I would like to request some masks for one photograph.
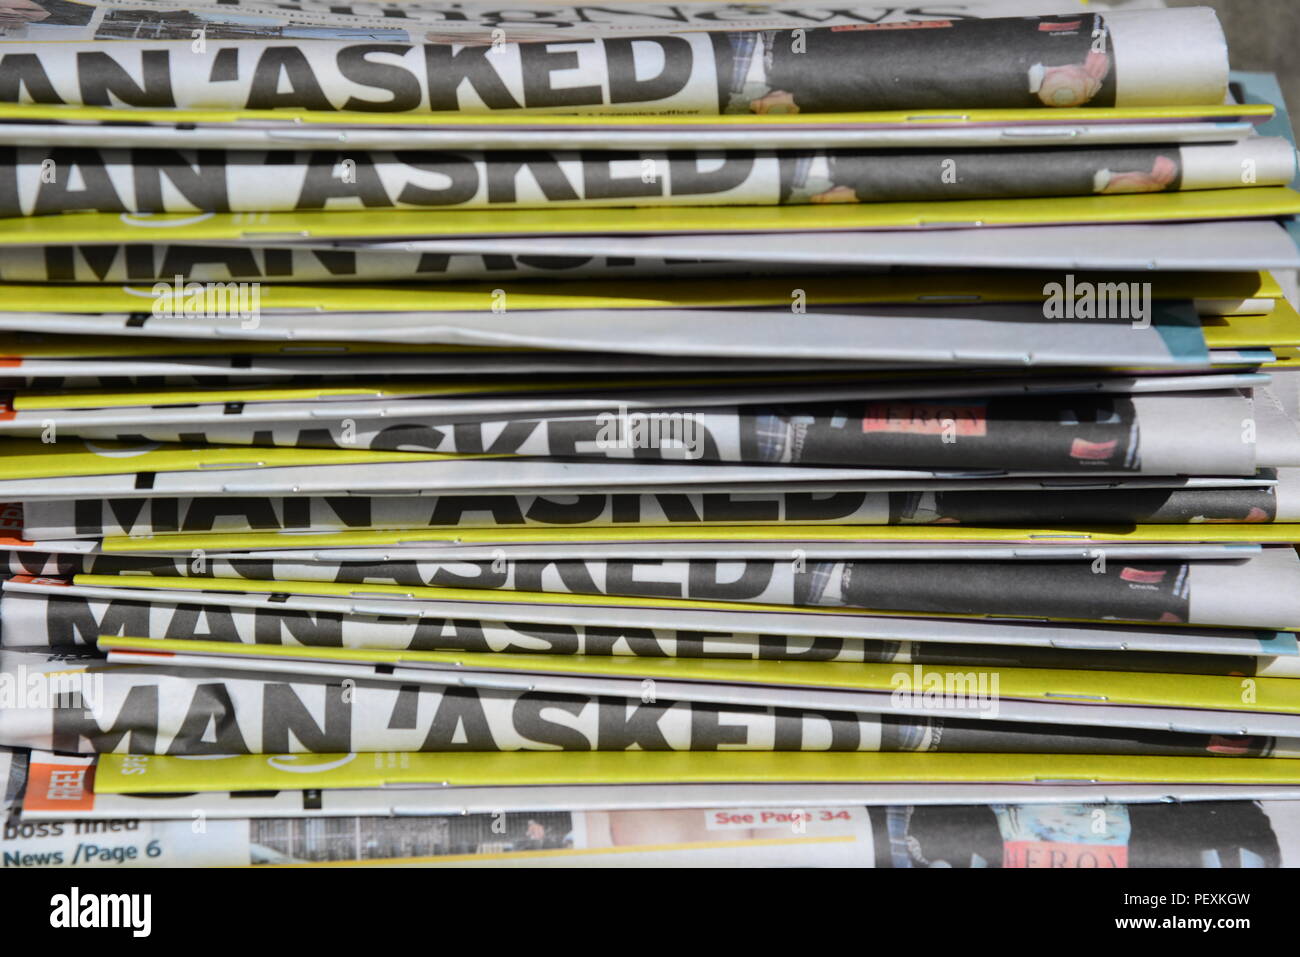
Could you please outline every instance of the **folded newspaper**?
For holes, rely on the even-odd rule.
[[[1207,7],[1008,18],[944,18],[754,30],[726,30],[542,40],[514,39],[504,25],[490,43],[419,42],[400,29],[380,43],[285,37],[279,29],[185,17],[169,24],[163,16],[153,39],[137,39],[131,17],[63,26],[57,13],[42,31],[42,43],[15,36],[0,62],[0,101],[158,107],[383,112],[530,110],[556,112],[718,113],[807,113],[960,108],[1013,109],[1222,103],[1227,89],[1227,48],[1216,16]]]
[[[861,151],[610,153],[458,153],[427,151],[368,153],[138,150],[24,149],[0,152],[0,216],[44,215],[75,211],[139,213],[285,211],[360,208],[519,208],[561,206],[692,206],[854,203],[1146,193],[1167,191],[1285,185],[1295,176],[1295,151],[1285,138],[1256,136],[1234,144],[943,151],[939,152]]]
[[[619,596],[749,603],[765,606],[846,607],[883,612],[1158,622],[1271,629],[1295,628],[1300,617],[1300,562],[1293,548],[1277,548],[1234,560],[1174,562],[1107,561],[1102,547],[1093,561],[820,561],[793,547],[785,562],[765,559],[510,559],[505,552],[489,560],[415,560],[392,554],[387,561],[334,562],[279,559],[224,560],[188,555],[172,558],[98,556],[80,560],[81,567],[98,576],[192,574],[197,566],[205,579],[276,581],[284,593],[295,593],[311,582],[399,589],[413,597],[428,588]]]
[[[4,582],[0,603],[0,647],[64,651],[93,649],[102,636],[132,636],[159,639],[187,638],[250,644],[374,650],[459,651],[480,653],[732,658],[777,661],[811,660],[935,665],[998,666],[1080,670],[1285,677],[1300,676],[1300,656],[1294,653],[1295,637],[1280,633],[1272,640],[1256,641],[1250,633],[1189,631],[1163,637],[1156,652],[1102,647],[1102,638],[1131,642],[1142,634],[1092,627],[1093,649],[1073,648],[1060,628],[1052,645],[974,644],[981,633],[974,631],[970,643],[744,633],[599,624],[487,620],[401,614],[400,605],[388,617],[360,614],[344,599],[294,600],[286,596],[234,596],[206,593],[177,596],[164,590],[109,588],[18,576]],[[1015,637],[1012,630],[986,626],[988,642],[1006,642]],[[1088,635],[1088,626],[1074,626],[1075,634]]]
[[[95,767],[61,755],[0,751],[0,768],[6,821],[0,848],[5,867],[152,866],[259,866],[387,862],[408,865],[652,866],[1035,867],[1292,867],[1299,863],[1290,837],[1296,826],[1296,801],[1234,799],[1230,788],[1219,786],[1184,793],[1184,803],[1077,802],[1087,795],[1059,793],[1045,801],[1021,788],[973,788],[993,798],[988,803],[962,802],[958,785],[924,794],[915,785],[900,793],[886,785],[838,788],[839,803],[827,803],[790,785],[728,797],[723,786],[675,786],[656,790],[677,797],[677,808],[625,788],[576,788],[451,789],[453,804],[427,811],[436,794],[408,791],[273,792],[271,797],[238,796],[235,814],[217,808],[231,803],[230,794],[206,794],[198,806],[178,796],[153,795],[119,803],[90,789]],[[115,820],[85,817],[98,803],[114,807]],[[251,804],[277,799],[273,812],[254,812]],[[812,799],[791,806],[791,797]],[[22,820],[9,816],[21,806]]]
[[[194,420],[185,431],[130,424],[130,432],[73,425],[65,429],[70,435],[101,439],[185,442],[198,438],[214,444],[433,453],[596,459],[969,470],[998,469],[1044,473],[1104,472],[1252,475],[1260,468],[1300,467],[1300,426],[1286,414],[1266,419],[1250,399],[1234,392],[1106,397],[966,398],[949,402],[900,399],[885,402],[659,409],[631,412],[617,404],[592,415],[478,420],[471,415],[403,417],[398,405],[384,417],[364,418],[353,405],[336,412],[316,404],[305,419],[230,426],[241,414],[229,409],[208,427]],[[59,427],[59,420],[48,413],[27,416],[31,433]],[[1255,422],[1255,431],[1243,442],[1243,422]],[[1265,430],[1279,432],[1276,443],[1265,446]],[[111,414],[121,419],[128,414],[113,408]]]
[[[1118,654],[1119,670],[1141,670],[1147,654],[1258,656],[1254,669],[1285,676],[1293,667],[1298,645],[1293,632],[952,618],[886,617],[795,609],[761,612],[733,603],[560,599],[505,602],[510,593],[487,595],[466,590],[432,590],[426,601],[339,586],[300,587],[298,595],[277,591],[275,582],[168,579],[144,576],[84,576],[76,581],[16,575],[2,584],[9,625],[0,632],[5,647],[87,648],[104,636],[127,635],[280,645],[542,654],[629,655],[656,657],[758,658],[762,660],[860,660],[868,660],[874,647],[887,657],[912,654],[914,644],[1004,645],[1012,655],[1032,650],[1025,660],[1056,650]],[[1186,663],[1168,671],[1189,673]],[[970,648],[969,655],[991,653]]]
[[[126,502],[113,499],[68,499],[25,503],[0,529],[16,538],[31,541],[122,536],[140,538],[177,533],[320,533],[300,541],[304,547],[347,547],[348,536],[320,537],[355,530],[548,528],[782,524],[807,525],[1088,525],[1300,522],[1300,471],[1281,468],[1276,479],[1241,487],[1075,489],[1065,485],[1055,490],[895,492],[809,491],[660,493],[656,494],[486,495],[407,497],[240,497],[160,498]],[[400,537],[356,541],[356,547],[398,545]]]
[[[190,755],[261,754],[400,750],[413,752],[572,751],[895,751],[1081,754],[1206,755],[1292,758],[1300,755],[1300,742],[1265,733],[1279,724],[1238,711],[1232,720],[1257,724],[1260,733],[1239,738],[1081,725],[1036,725],[1013,713],[1005,723],[991,718],[932,718],[902,702],[887,714],[658,698],[653,680],[640,698],[484,688],[459,682],[445,685],[350,678],[160,665],[108,665],[55,655],[1,652],[0,669],[6,687],[28,689],[28,700],[7,703],[0,715],[0,745],[77,752]]]

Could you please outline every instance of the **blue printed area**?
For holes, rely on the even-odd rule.
[[[1257,127],[1260,135],[1285,137],[1294,147],[1296,143],[1294,131],[1284,99],[1275,75],[1270,73],[1238,71],[1230,71],[1229,78],[1234,90],[1246,104],[1269,104],[1275,108],[1275,114],[1271,119]],[[1292,216],[1280,220],[1293,241],[1300,249],[1300,223]],[[1300,189],[1300,171],[1290,184],[1292,188]]]
[[[1096,805],[1062,805],[1020,806],[998,805],[993,806],[1004,841],[1027,841],[1064,844],[1127,846],[1131,835],[1131,827],[1128,808],[1122,804]],[[1099,828],[1099,813],[1103,826]]]
[[[1172,357],[1192,363],[1200,364],[1208,362],[1209,357],[1200,319],[1191,301],[1157,301],[1152,304],[1152,323]]]
[[[1236,361],[1247,364],[1254,365],[1266,364],[1275,362],[1277,358],[1274,352],[1270,349],[1238,349],[1236,350],[1227,350],[1236,353]]]
[[[1300,653],[1300,646],[1298,646],[1296,633],[1290,632],[1256,632],[1255,636],[1261,650],[1262,654],[1270,656],[1294,656]]]

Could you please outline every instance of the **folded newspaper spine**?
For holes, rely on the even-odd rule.
[[[116,246],[79,247],[51,245],[6,247],[0,266],[0,280],[7,282],[95,282],[116,283],[174,281],[177,275],[188,281],[331,282],[370,282],[392,280],[469,280],[547,278],[633,278],[651,276],[779,275],[797,271],[789,265],[622,256],[588,256],[488,254],[484,255],[384,250],[299,249],[275,247],[132,244]],[[816,265],[796,269],[803,274],[817,269]]]
[[[127,811],[108,820],[85,817],[106,796],[93,793],[94,765],[66,755],[16,752],[0,751],[0,813],[5,817],[0,854],[4,868],[103,866],[234,866],[387,861],[434,864],[552,861],[654,866],[828,866],[898,868],[1293,867],[1300,865],[1295,844],[1286,839],[1300,824],[1300,802],[1236,800],[1136,803],[873,804],[751,804],[663,809],[638,795],[639,807],[610,810],[565,810],[552,799],[547,808],[474,813],[404,811],[401,816],[345,811],[350,803],[363,809],[376,805],[372,792],[316,792],[314,806],[338,806],[329,817],[301,809],[307,802],[290,792],[277,792],[282,815],[222,817],[191,811],[183,797],[148,796],[135,818]],[[403,804],[403,790],[382,799],[386,808]],[[204,806],[228,800],[228,794],[209,793]],[[566,795],[574,808],[583,800],[570,788]],[[70,820],[50,819],[61,810]]]
[[[1105,754],[1300,758],[1300,740],[1259,735],[1237,737],[1108,727],[1068,726],[902,714],[884,715],[693,701],[656,700],[651,682],[640,700],[617,697],[314,677],[114,665],[96,659],[0,651],[0,746],[87,753],[202,755],[408,751],[787,751]],[[969,697],[995,698],[986,677],[983,691],[973,687]]]
[[[357,208],[526,208],[530,207],[780,205],[1106,195],[1288,184],[1295,174],[1295,151],[1283,137],[1252,137],[1233,144],[1106,147],[1025,150],[859,151],[587,152],[466,153],[425,150],[402,152],[282,152],[199,150],[0,149],[0,217],[80,211],[131,213],[290,211]]]
[[[395,113],[514,110],[580,113],[802,113],[961,108],[1060,108],[1222,103],[1227,85],[1227,48],[1217,18],[1208,7],[990,19],[949,19],[786,30],[696,33],[511,43],[508,28],[494,45],[329,42],[268,37],[253,40],[52,42],[0,54],[0,101],[150,107],[339,110]]]
[[[95,647],[100,635],[175,638],[280,646],[518,654],[537,654],[961,665],[968,668],[1005,667],[1276,677],[1300,675],[1300,662],[1295,655],[1254,655],[1251,640],[1229,637],[1211,652],[1189,648],[1184,640],[1163,651],[1099,650],[947,643],[942,641],[884,640],[821,635],[791,635],[643,627],[633,622],[617,626],[423,616],[376,616],[352,612],[349,600],[318,599],[319,609],[286,608],[278,596],[241,596],[241,604],[224,604],[213,595],[196,604],[192,596],[120,589],[92,594],[70,593],[66,582],[17,578],[13,582],[45,591],[14,590],[6,584],[0,596],[0,647],[27,651],[82,652]]]
[[[1291,628],[1300,616],[1300,561],[1293,549],[1283,548],[1236,560],[1179,562],[1087,561],[816,561],[793,549],[789,561],[643,558],[616,560],[550,560],[414,561],[310,562],[256,558],[231,560],[206,557],[99,556],[80,559],[89,572],[102,575],[158,575],[165,579],[189,576],[234,587],[245,581],[277,581],[285,594],[312,590],[312,583],[330,583],[346,596],[351,585],[393,589],[393,597],[411,597],[410,588],[482,590],[484,598],[503,593],[591,595],[795,607],[838,607],[902,613],[1042,617],[1054,619],[1106,620],[1270,629]]]
[[[279,38],[286,35],[351,42],[362,36],[415,42],[439,40],[473,45],[503,42],[506,31],[515,43],[524,39],[581,39],[612,34],[630,35],[866,25],[942,19],[982,19],[1086,12],[1087,0],[953,0],[902,7],[871,0],[842,4],[835,9],[798,2],[720,8],[713,0],[619,4],[601,7],[553,2],[504,6],[479,0],[469,4],[452,0],[418,0],[381,6],[330,3],[325,0],[300,0],[290,6],[259,0],[194,0],[183,9],[167,7],[164,0],[143,8],[113,0],[80,0],[76,3],[8,7],[6,28],[0,41],[20,43],[78,40],[119,41],[142,37],[191,41],[197,31],[207,38]]]
[[[1300,521],[1300,470],[1286,469],[1280,491],[1272,485],[1236,488],[1152,488],[1036,491],[790,492],[611,494],[597,492],[567,496],[526,495],[400,496],[152,498],[126,503],[120,500],[87,498],[27,502],[22,506],[20,536],[30,541],[178,533],[339,532],[393,529],[482,529],[784,524],[807,525],[989,525],[1255,523]],[[18,574],[62,574],[38,560],[13,552],[7,556],[9,570]],[[346,547],[346,539],[330,540],[328,547]]]
[[[842,466],[867,468],[918,467],[1072,473],[1129,472],[1163,475],[1193,474],[1252,475],[1261,467],[1298,466],[1300,460],[1265,459],[1269,447],[1242,440],[1242,421],[1251,417],[1253,395],[1226,390],[1194,394],[965,397],[950,401],[901,398],[878,402],[796,403],[780,406],[758,406],[630,409],[612,397],[604,410],[581,415],[523,415],[511,417],[404,414],[399,406],[390,413],[367,417],[348,404],[331,416],[328,405],[294,421],[257,421],[256,403],[232,408],[212,404],[211,423],[191,422],[184,429],[152,428],[145,422],[117,428],[69,425],[60,431],[85,437],[178,442],[202,441],[217,444],[471,455],[506,455],[638,461]],[[26,433],[48,427],[52,411],[38,408],[22,414]],[[1278,425],[1300,448],[1300,433],[1288,419]],[[100,420],[132,414],[130,410],[109,409]],[[1194,422],[1198,428],[1172,432],[1168,426]],[[245,426],[238,420],[245,410],[252,421]],[[1257,431],[1272,427],[1264,420]]]

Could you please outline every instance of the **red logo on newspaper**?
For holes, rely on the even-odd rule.
[[[1071,458],[1077,459],[1099,461],[1110,458],[1115,452],[1118,444],[1118,440],[1111,440],[1107,442],[1091,442],[1076,437],[1071,443],[1070,454]]]
[[[29,770],[27,789],[23,802],[25,807],[34,810],[92,810],[94,805],[93,779],[94,765],[66,765],[33,763]]]
[[[1044,32],[1071,31],[1079,29],[1082,25],[1082,21],[1074,21],[1066,23],[1052,22],[1039,23],[1038,30]]]
[[[1149,571],[1127,567],[1122,569],[1119,576],[1122,580],[1133,583],[1152,584],[1157,584],[1163,581],[1167,574],[1167,570]]]
[[[23,527],[23,511],[21,503],[5,503],[0,505],[0,531],[20,533]]]
[[[1127,868],[1127,847],[1118,845],[1066,844],[1043,841],[1009,841],[1004,844],[1003,866],[1009,868]]]
[[[72,583],[64,579],[41,577],[35,577],[27,575],[14,575],[7,580],[16,584],[32,584],[43,585],[68,586]]]
[[[1234,755],[1242,755],[1249,754],[1255,746],[1253,738],[1246,736],[1233,736],[1211,735],[1206,750],[1215,754]]]
[[[987,435],[986,408],[982,405],[943,405],[928,403],[882,403],[868,403],[862,423],[863,433],[880,432],[937,435],[953,430],[957,436],[981,437]]]

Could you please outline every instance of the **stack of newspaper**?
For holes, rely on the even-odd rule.
[[[396,861],[858,864],[869,866],[1273,866],[1300,862],[1300,317],[1285,297],[1298,265],[1293,134],[1272,77],[1233,73],[1213,10],[1111,9],[1074,0],[998,0],[900,8],[686,4],[589,7],[412,2],[375,10],[314,3],[0,0],[0,353],[8,386],[0,434],[0,756],[5,866]]]

